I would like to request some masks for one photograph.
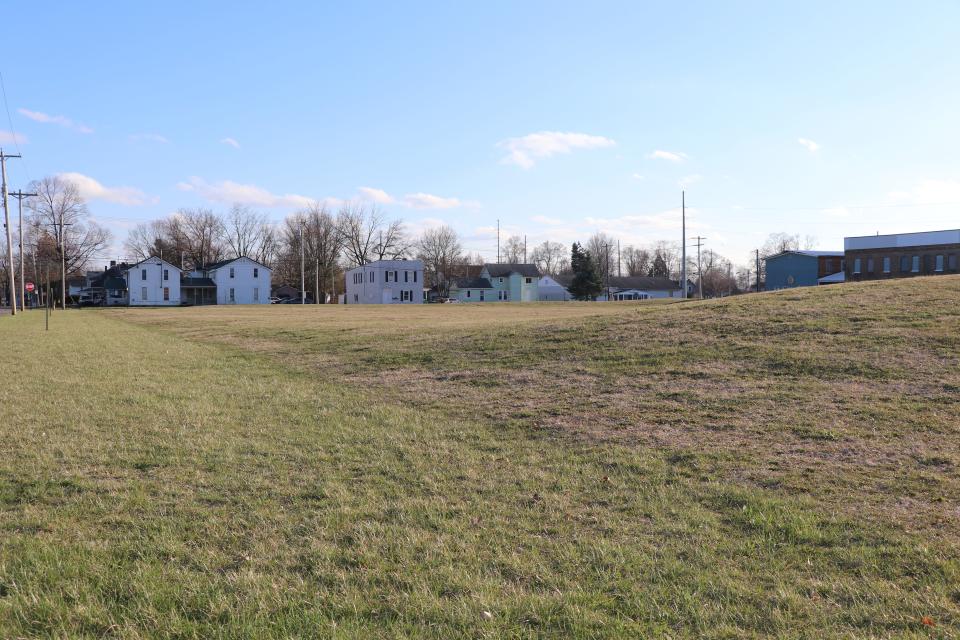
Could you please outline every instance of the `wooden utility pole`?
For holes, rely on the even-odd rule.
[[[697,249],[697,264],[698,286],[698,299],[703,300],[702,279],[701,252],[702,242],[706,237],[696,236],[697,244],[695,245]]]
[[[756,251],[756,292],[760,293],[760,286],[761,288],[760,279],[760,265],[759,248]]]
[[[24,271],[23,233],[22,202],[24,198],[29,197],[37,196],[37,193],[24,193],[21,189],[16,192],[12,192],[8,195],[18,198],[18,210],[19,218],[18,225],[19,247],[20,258],[19,263],[20,291],[20,302],[21,310],[25,310],[26,287]]]
[[[0,173],[2,173],[2,195],[7,248],[7,261],[9,300],[12,315],[16,315],[17,311],[17,298],[15,278],[14,273],[13,246],[8,207],[8,196],[6,176],[6,165],[5,163],[7,158],[20,158],[20,155],[13,155],[5,154],[0,148]]]
[[[686,299],[688,297],[687,293],[687,276],[686,253],[685,217],[685,191],[682,191],[682,244],[681,285],[683,292],[682,298]]]
[[[305,282],[304,259],[303,230],[302,225],[299,230],[300,244],[300,255],[301,277],[301,305],[305,304]]]
[[[316,259],[315,284],[315,304],[320,304],[320,267],[319,258]]]

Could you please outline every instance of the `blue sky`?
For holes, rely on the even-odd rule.
[[[568,243],[601,230],[634,245],[679,239],[680,188],[687,188],[691,234],[739,263],[773,231],[815,236],[821,249],[842,249],[842,236],[960,227],[960,55],[958,2],[690,2],[686,3],[514,1],[410,3],[220,2],[170,3],[22,3],[5,8],[6,23],[28,26],[5,32],[2,66],[11,120],[0,115],[0,143],[10,152],[14,130],[26,161],[8,161],[11,189],[48,174],[76,174],[95,217],[114,231],[117,258],[127,228],[183,207],[208,206],[225,211],[233,201],[245,202],[279,220],[308,199],[370,198],[416,231],[443,221],[460,231],[469,250],[495,257],[495,220],[509,233],[526,234],[531,245],[547,238]]]

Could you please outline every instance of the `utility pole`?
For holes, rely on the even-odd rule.
[[[301,273],[301,305],[305,304],[305,282],[304,259],[303,230],[302,224],[299,229]]]
[[[687,283],[686,246],[685,223],[685,191],[682,191],[682,244],[681,285],[683,292],[682,298],[684,299],[688,298]]]
[[[759,248],[756,251],[756,292],[760,293],[760,265]]]
[[[697,264],[698,286],[698,297],[701,301],[703,299],[702,280],[701,253],[702,241],[706,239],[706,237],[696,236],[697,244],[695,245],[697,249]]]
[[[605,256],[605,266],[604,270],[607,302],[610,302],[610,285],[609,281],[610,277],[610,250],[613,246],[608,243],[603,244]]]
[[[320,283],[320,269],[319,256],[316,260],[315,283],[315,304],[320,304],[320,289],[319,291]]]
[[[25,197],[30,197],[37,196],[37,193],[24,193],[21,189],[16,192],[12,192],[8,195],[18,198],[18,210],[19,214],[18,223],[19,248],[20,258],[19,270],[20,282],[20,304],[21,310],[25,310],[25,301],[26,295],[24,269],[23,236],[23,227],[22,202]]]
[[[8,197],[6,175],[6,165],[5,163],[7,158],[20,158],[20,155],[13,155],[5,154],[0,148],[0,172],[2,172],[2,193],[7,249],[7,261],[8,279],[9,299],[11,315],[16,315],[17,311],[17,296],[14,272],[13,249],[12,239],[8,207]]]

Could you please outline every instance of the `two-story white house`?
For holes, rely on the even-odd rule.
[[[345,274],[345,290],[344,303],[351,304],[422,304],[424,299],[423,275],[423,262],[419,260],[381,260],[362,265],[349,270]]]
[[[216,304],[269,304],[270,300],[272,269],[246,256],[241,257],[225,260],[206,266],[201,273],[190,274],[195,277],[207,278],[214,284],[216,293]]]
[[[158,257],[152,257],[130,266],[123,272],[128,292],[128,305],[133,306],[178,306],[181,302],[180,284],[181,280],[181,270],[176,266]]]

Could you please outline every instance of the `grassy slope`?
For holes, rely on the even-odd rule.
[[[0,392],[5,419],[0,425],[0,637],[38,635],[146,637],[415,635],[449,637],[570,635],[619,636],[952,636],[960,626],[958,391],[960,387],[960,278],[940,278],[803,291],[682,305],[599,305],[224,308],[58,313],[47,335],[39,312],[0,321],[1,367],[15,383]]]

